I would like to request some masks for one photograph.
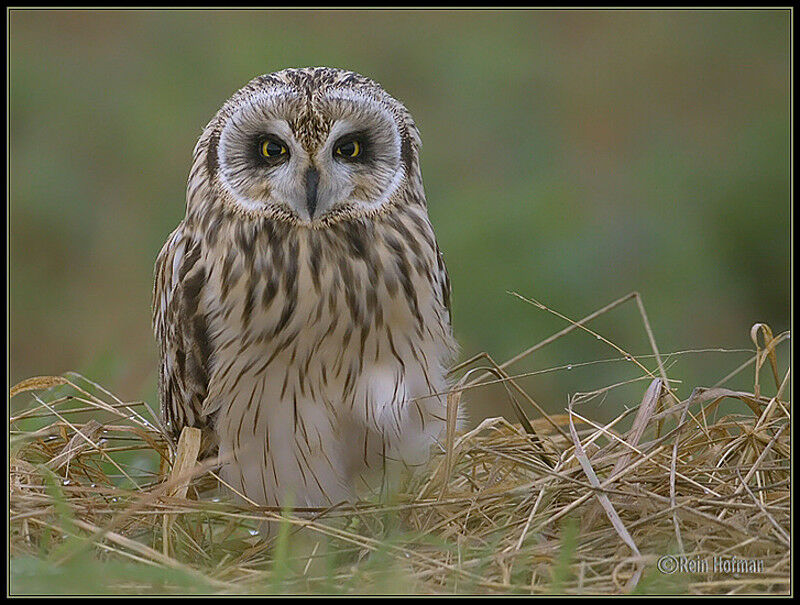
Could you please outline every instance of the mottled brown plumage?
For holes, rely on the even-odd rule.
[[[327,68],[289,69],[254,79],[230,98],[206,127],[196,146],[188,183],[186,217],[168,239],[156,261],[153,323],[160,348],[160,392],[162,415],[175,437],[184,425],[203,428],[206,452],[217,449],[225,461],[222,477],[240,496],[263,505],[279,505],[288,498],[297,506],[328,506],[384,485],[391,466],[413,467],[424,463],[444,431],[446,370],[456,348],[450,325],[450,285],[428,216],[419,165],[419,135],[409,112],[372,80],[351,72]]]

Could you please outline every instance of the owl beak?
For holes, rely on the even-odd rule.
[[[319,174],[316,168],[312,166],[313,167],[308,168],[305,175],[305,181],[306,203],[309,216],[312,220],[314,218],[314,214],[317,206],[317,197],[319,178]]]

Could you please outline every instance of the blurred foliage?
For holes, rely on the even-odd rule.
[[[155,399],[156,353],[150,329],[152,266],[159,247],[183,215],[186,180],[192,148],[203,127],[228,96],[254,76],[290,66],[327,65],[349,68],[373,77],[410,108],[423,135],[423,169],[430,211],[453,281],[455,326],[465,358],[484,349],[500,362],[562,328],[565,322],[507,294],[517,290],[576,320],[633,289],[641,293],[662,352],[711,347],[753,348],[746,333],[755,321],[769,322],[776,333],[790,326],[790,13],[786,11],[36,11],[13,9],[9,16],[10,222],[10,380],[77,369],[128,398]],[[542,374],[523,383],[550,411],[563,408],[568,392],[593,389],[634,376],[618,364]],[[520,371],[617,356],[615,352],[586,334],[575,333],[538,352]],[[635,306],[628,304],[592,326],[634,354],[650,352]],[[692,384],[711,383],[738,365],[744,356],[713,354],[681,358],[672,373]],[[502,390],[472,393],[472,420],[509,411],[500,405]]]

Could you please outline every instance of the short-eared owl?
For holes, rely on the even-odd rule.
[[[456,347],[450,325],[448,276],[428,218],[420,168],[418,131],[408,110],[369,78],[336,68],[288,69],[253,79],[227,101],[208,124],[195,147],[187,189],[186,216],[166,242],[155,263],[154,326],[160,349],[160,401],[165,424],[175,437],[185,425],[202,428],[206,452],[219,451],[224,481],[249,500],[264,505],[325,506],[354,499],[385,481],[387,469],[424,464],[445,429],[446,371]]]

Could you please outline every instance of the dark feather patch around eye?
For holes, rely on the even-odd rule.
[[[288,146],[278,137],[270,133],[257,133],[247,138],[247,157],[249,162],[255,167],[272,167],[283,163],[289,159]],[[288,152],[270,157],[265,156],[263,152],[264,144],[270,142],[280,147],[285,148]]]
[[[334,158],[350,163],[367,164],[374,162],[374,147],[371,139],[367,131],[357,131],[343,135],[338,138],[333,146]],[[347,153],[341,153],[337,150],[344,149],[351,149],[349,143],[357,143],[354,147],[357,151],[357,155],[352,157]]]

